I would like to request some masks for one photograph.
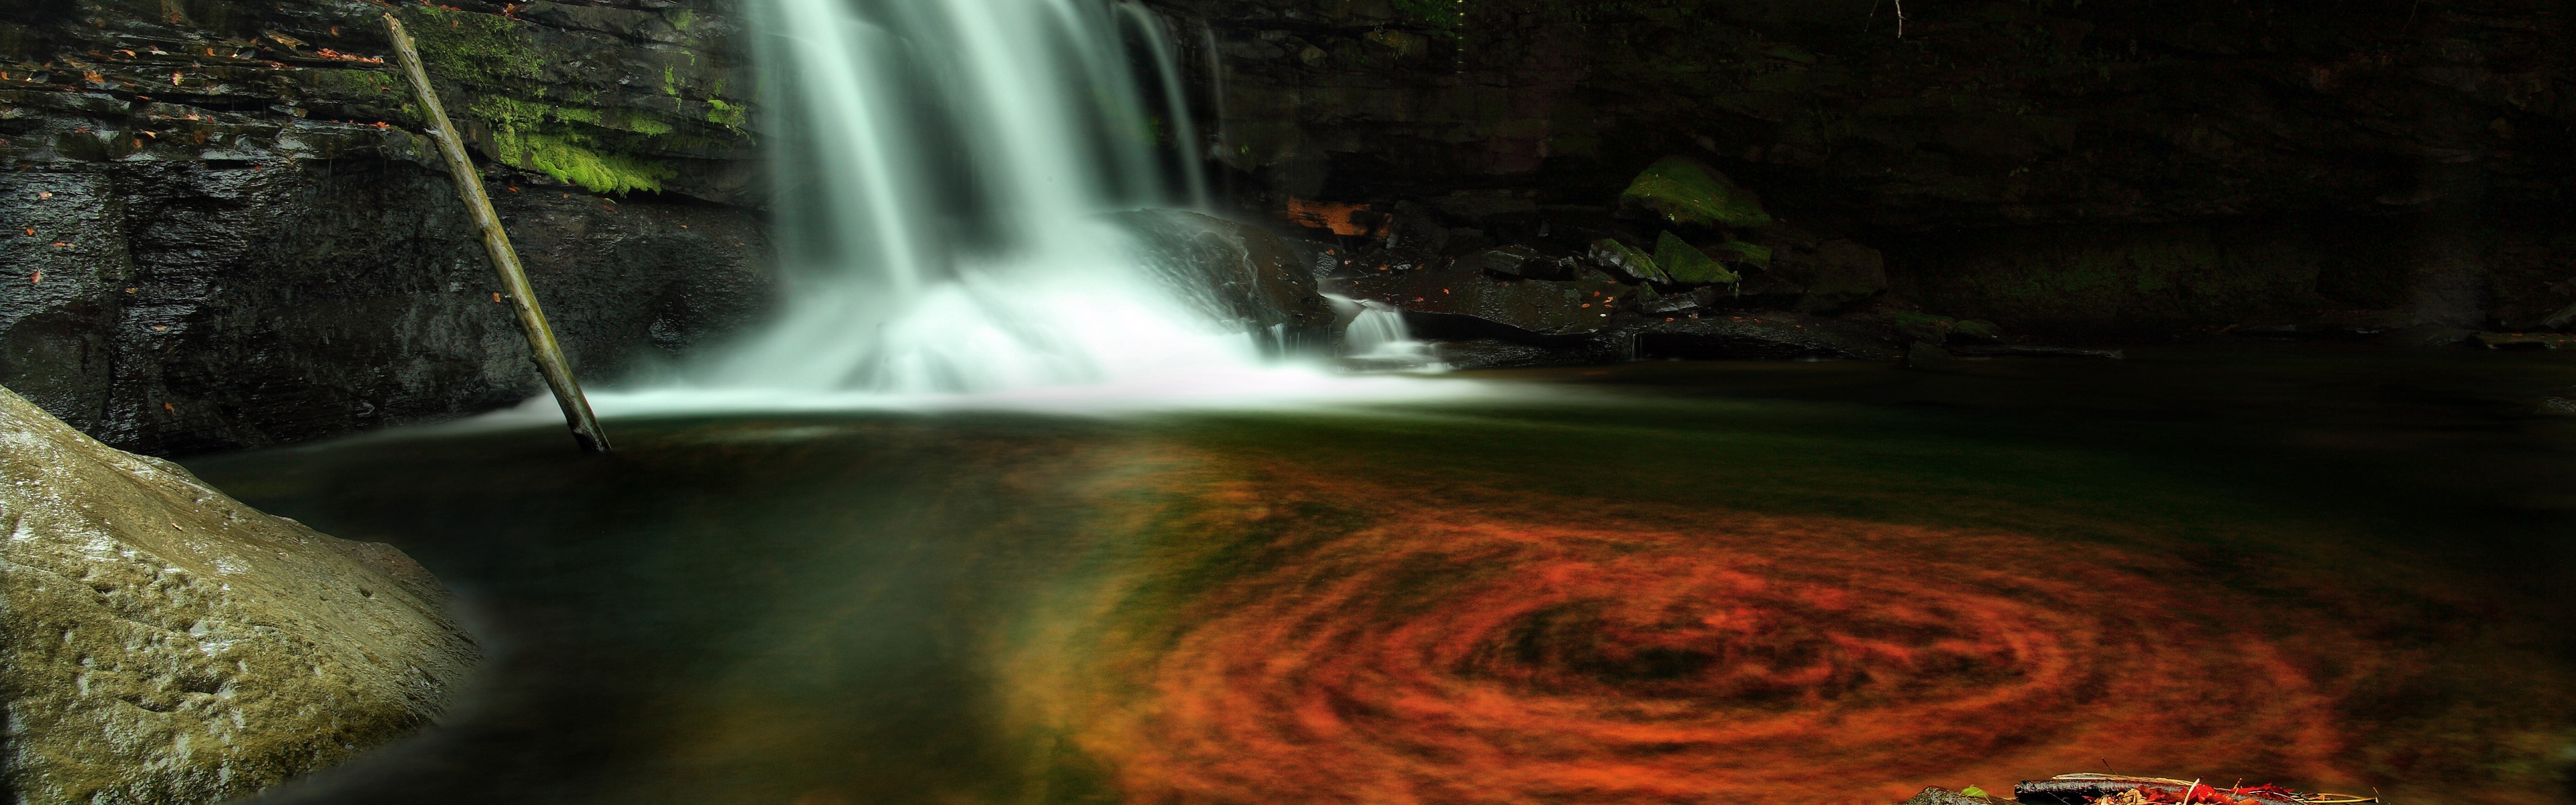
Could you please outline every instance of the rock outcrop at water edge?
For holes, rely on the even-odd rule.
[[[1245,330],[1270,336],[1274,346],[1291,351],[1326,348],[1336,337],[1333,312],[1318,291],[1314,276],[1295,251],[1274,234],[1260,228],[1199,213],[1180,210],[1148,209],[1110,214],[1105,219],[1134,238],[1140,260],[1185,301],[1213,319],[1232,321]]]
[[[116,450],[83,435],[5,388],[0,393],[0,621],[0,690],[7,696],[7,750],[0,782],[25,805],[216,802],[244,796],[396,738],[434,719],[478,657],[476,646],[449,614],[449,594],[425,570],[392,546],[338,539],[236,502],[172,463]]]

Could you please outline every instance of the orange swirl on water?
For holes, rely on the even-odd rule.
[[[2098,767],[2097,757],[2264,774],[2301,781],[2338,780],[2334,683],[2311,672],[2318,646],[2337,643],[2330,624],[2298,624],[2296,646],[2264,638],[2284,625],[2258,623],[2227,593],[2137,556],[2018,537],[1820,518],[1691,513],[1687,527],[1615,527],[1542,522],[1543,503],[1493,517],[1390,505],[1356,527],[1266,523],[1272,544],[1222,560],[1221,578],[1144,616],[1117,617],[1056,701],[1056,717],[1132,802],[1255,803],[1893,802],[1926,783],[1998,785],[2016,777]],[[1366,491],[1330,489],[1340,504]]]

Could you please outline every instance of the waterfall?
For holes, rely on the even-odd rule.
[[[1373,300],[1356,300],[1337,294],[1324,294],[1335,309],[1338,317],[1349,320],[1342,330],[1345,358],[1363,366],[1388,369],[1437,370],[1446,368],[1428,344],[1413,337],[1399,310],[1387,304]]]
[[[703,387],[815,392],[966,393],[1116,381],[1146,373],[1251,367],[1260,358],[1251,339],[1192,313],[1139,273],[1121,236],[1092,218],[1104,210],[1145,206],[1204,206],[1207,197],[1181,82],[1161,20],[1141,6],[1081,0],[753,0],[778,188],[775,211],[781,278],[789,292],[780,322],[717,358],[696,380]]]

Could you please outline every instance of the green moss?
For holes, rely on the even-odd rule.
[[[720,125],[738,134],[742,133],[747,116],[747,106],[729,103],[719,98],[711,98],[709,102],[711,109],[706,119],[708,122]]]
[[[726,127],[734,138],[725,138],[693,120],[661,110],[633,109],[627,99],[603,101],[601,91],[547,78],[547,65],[568,60],[568,54],[540,47],[528,24],[502,16],[422,5],[401,10],[436,80],[463,86],[462,112],[482,121],[491,131],[482,148],[497,162],[549,175],[596,192],[621,193],[639,189],[659,191],[662,180],[678,175],[667,164],[641,155],[724,147],[719,140],[748,138],[742,130],[743,107],[717,100],[707,122]],[[666,64],[660,90],[677,99],[691,78]],[[665,20],[685,29],[696,21],[686,9],[666,13]]]
[[[664,12],[665,18],[675,30],[685,31],[694,23],[694,13],[685,7]]]
[[[656,137],[671,133],[677,129],[670,124],[648,116],[640,115],[632,115],[627,119],[625,128],[630,131],[650,137]]]
[[[1434,36],[1454,40],[1459,36],[1459,31],[1463,26],[1465,14],[1464,0],[1391,0],[1392,8],[1406,21],[1429,28]]]
[[[470,98],[465,107],[467,112],[501,130],[532,128],[539,126],[555,111],[551,105],[500,95],[477,95]]]
[[[313,88],[327,95],[378,100],[408,98],[408,91],[393,73],[372,69],[321,69],[301,71]]]
[[[1760,266],[1768,266],[1771,262],[1774,252],[1768,247],[1748,242],[1731,240],[1715,247],[1731,259]]]
[[[533,80],[543,76],[544,62],[520,22],[501,15],[475,13],[426,5],[403,6],[406,26],[413,35],[425,65],[435,77],[469,83],[492,84],[514,79]]]
[[[539,171],[598,193],[623,193],[635,190],[660,191],[660,181],[676,174],[663,164],[626,155],[598,150],[590,139],[575,132],[534,132],[503,129],[496,131],[494,137],[495,155],[502,161],[517,167]]]
[[[1965,340],[1979,342],[1996,342],[2002,340],[2004,334],[2000,327],[1994,323],[1980,320],[1962,320],[1952,323],[1951,336]]]
[[[1896,313],[1892,322],[1893,329],[1903,336],[1919,341],[1938,344],[1944,342],[1955,328],[1957,322],[1949,317],[1906,311]]]
[[[1654,260],[1672,280],[1680,283],[1737,285],[1740,281],[1740,276],[1671,232],[1667,230],[1658,237]]]
[[[1694,160],[1682,157],[1665,157],[1641,172],[1622,195],[1662,214],[1674,223],[1697,223],[1747,227],[1768,225],[1772,220],[1752,193],[1737,186],[1722,174]]]

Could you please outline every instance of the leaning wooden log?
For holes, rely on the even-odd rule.
[[[399,62],[431,126],[430,135],[436,141],[463,200],[479,228],[488,253],[530,345],[532,357],[559,404],[577,443],[588,453],[608,453],[612,448],[587,402],[540,307],[532,287],[453,124],[446,115],[409,34],[393,13],[386,13],[385,19]]]

